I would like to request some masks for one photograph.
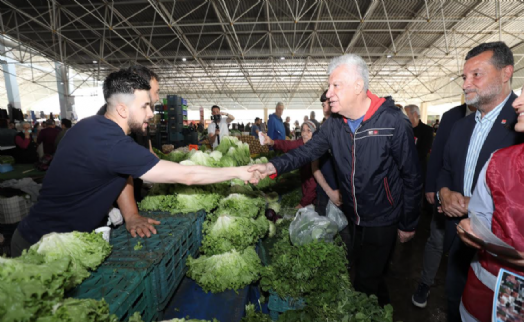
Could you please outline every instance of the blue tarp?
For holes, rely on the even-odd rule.
[[[210,292],[206,293],[195,281],[185,276],[182,282],[164,312],[164,319],[185,318],[211,320],[215,318],[221,322],[239,322],[245,314],[245,306],[250,303],[256,303],[259,311],[258,299],[260,298],[260,293],[256,285],[247,286],[241,289],[236,292],[232,290],[214,294]],[[261,309],[267,314],[267,305]]]

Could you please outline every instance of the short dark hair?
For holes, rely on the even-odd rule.
[[[115,94],[134,94],[135,90],[144,90],[149,91],[150,89],[149,81],[145,80],[137,74],[122,69],[108,75],[105,79],[103,85],[103,89],[104,99],[107,101],[109,97]]]
[[[61,119],[61,124],[65,126],[65,127],[69,129],[70,127],[71,129],[72,124],[71,120],[64,118],[65,119]]]
[[[329,90],[325,90],[321,96],[320,98],[320,102],[322,102],[322,103],[327,101],[327,97],[326,95],[328,91]]]
[[[149,82],[150,82],[151,79],[155,79],[159,83],[160,79],[158,75],[147,67],[140,65],[135,65],[128,68],[127,71],[137,74],[144,79]]]
[[[217,105],[213,105],[211,108],[212,111],[214,108],[218,108],[220,112],[220,107]]]
[[[498,42],[483,43],[475,47],[468,52],[465,59],[466,61],[473,57],[477,56],[484,52],[488,51],[492,51],[493,55],[491,59],[492,64],[498,69],[501,69],[509,65],[514,66],[514,57],[512,52],[510,48],[503,42],[500,41]]]
[[[255,120],[255,122],[259,120],[262,120],[258,117],[256,117]]]
[[[51,119],[47,119],[45,123],[47,124],[45,125],[56,125],[54,120]]]

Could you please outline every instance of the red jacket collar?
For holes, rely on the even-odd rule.
[[[368,90],[366,94],[371,99],[371,103],[369,108],[364,117],[363,121],[366,121],[373,116],[373,115],[378,109],[386,100],[385,98],[380,98],[376,95],[372,93]],[[344,118],[344,121],[347,125],[347,120],[348,119]]]

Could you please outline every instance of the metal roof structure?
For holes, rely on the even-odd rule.
[[[12,58],[27,64],[29,53],[68,65],[80,74],[101,80],[111,71],[137,63],[150,67],[161,76],[161,94],[178,94],[188,99],[190,105],[207,107],[213,104],[248,109],[272,108],[280,100],[289,108],[307,108],[316,103],[327,84],[327,67],[331,58],[347,53],[358,54],[364,58],[370,70],[370,90],[380,96],[392,95],[396,101],[408,103],[456,101],[460,99],[462,80],[460,76],[467,51],[480,43],[503,40],[512,48],[515,58],[514,89],[524,84],[524,1],[356,0],[36,0],[0,0],[0,32],[24,47],[13,48]]]

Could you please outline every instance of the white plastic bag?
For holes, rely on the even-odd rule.
[[[330,219],[337,224],[339,232],[345,228],[348,224],[347,218],[340,208],[335,205],[330,199],[326,208],[326,216]]]
[[[334,237],[338,233],[338,228],[337,224],[328,218],[320,216],[315,211],[310,208],[300,208],[289,228],[291,242],[295,245],[301,245],[309,243],[315,240],[322,240],[332,242]]]

